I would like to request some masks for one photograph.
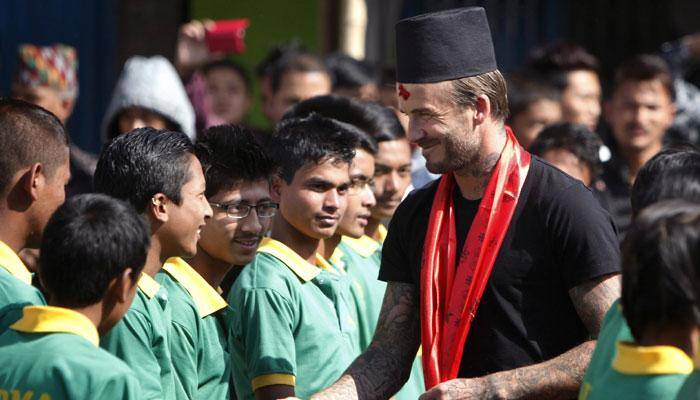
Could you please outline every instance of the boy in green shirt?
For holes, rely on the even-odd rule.
[[[379,269],[381,261],[381,242],[366,235],[366,230],[372,218],[372,213],[377,204],[374,195],[375,157],[378,151],[377,143],[370,133],[385,140],[392,137],[392,126],[396,129],[400,128],[396,116],[389,110],[378,105],[335,95],[327,95],[306,100],[293,107],[284,118],[302,117],[314,112],[326,117],[350,124],[362,130],[356,132],[359,145],[355,150],[355,156],[350,168],[350,179],[351,183],[346,209],[335,233],[331,238],[323,240],[322,259],[327,260],[348,278],[358,326],[358,343],[360,351],[364,351],[369,345],[373,337],[387,284],[378,279]],[[394,397],[398,400],[413,400],[425,392],[421,362],[419,356],[414,363],[409,380]],[[376,234],[380,236],[386,229],[380,224],[375,226]],[[391,208],[381,208],[386,212],[392,212]]]
[[[0,141],[3,147],[0,153],[0,334],[21,315],[21,306],[46,304],[44,297],[32,284],[32,274],[16,254],[24,248],[38,248],[41,238],[41,233],[50,216],[65,199],[65,186],[70,178],[68,137],[62,124],[54,115],[40,107],[16,99],[0,99]]]
[[[678,200],[657,203],[643,210],[636,219],[623,244],[622,291],[621,304],[623,313],[635,341],[630,342],[620,341],[616,342],[617,352],[610,368],[598,373],[596,383],[585,382],[579,397],[582,400],[609,399],[671,399],[675,397],[686,378],[693,370],[693,358],[697,349],[696,339],[700,329],[700,303],[697,299],[699,284],[697,276],[700,269],[700,206]]]
[[[139,379],[125,363],[98,346],[99,338],[120,320],[129,307],[136,293],[136,282],[145,262],[149,241],[147,223],[129,204],[103,195],[89,194],[74,197],[61,206],[51,218],[44,232],[41,248],[42,257],[39,274],[50,299],[49,305],[32,305],[24,307],[21,318],[0,336],[0,361],[5,367],[0,370],[0,398],[53,400],[68,399],[141,399]]]
[[[122,321],[113,328],[102,340],[101,346],[126,362],[137,374],[141,381],[145,399],[170,399],[187,398],[173,372],[173,362],[170,349],[171,311],[168,300],[169,294],[154,278],[161,269],[166,260],[172,257],[191,257],[196,253],[199,231],[212,212],[204,196],[205,183],[201,165],[193,153],[193,145],[184,133],[144,128],[140,128],[115,138],[100,156],[94,178],[96,190],[127,201],[149,221],[151,241],[146,264],[138,282],[139,289],[132,305]]]
[[[680,199],[696,203],[700,202],[700,193],[697,189],[700,185],[700,153],[693,149],[669,148],[658,153],[640,169],[631,192],[631,202],[633,214],[633,219],[644,208],[661,200]],[[611,307],[604,318],[593,354],[585,375],[581,389],[581,394],[590,386],[596,386],[596,382],[612,368],[612,363],[617,353],[617,342],[625,342],[634,341],[622,311],[622,307],[618,299]]]
[[[280,163],[280,177],[273,180],[272,198],[281,204],[272,226],[271,237],[263,242],[254,261],[244,268],[227,297],[234,311],[230,322],[229,339],[236,393],[239,399],[274,399],[292,396],[307,397],[330,384],[341,375],[359,351],[356,344],[356,324],[352,318],[345,279],[336,273],[316,266],[320,241],[333,235],[347,203],[349,185],[349,166],[357,146],[355,136],[348,131],[355,128],[313,114],[307,118],[286,120],[279,125],[269,144],[270,157]]]
[[[270,200],[270,180],[275,171],[274,165],[251,132],[233,125],[211,127],[200,134],[195,147],[195,152],[205,171],[206,189],[205,194],[214,210],[213,216],[202,229],[196,256],[186,261],[179,258],[170,259],[158,275],[158,280],[167,287],[172,308],[173,335],[171,348],[176,374],[189,397],[219,399],[229,397],[230,363],[224,319],[231,310],[218,291],[227,273],[235,266],[241,267],[251,261],[263,236],[269,229],[278,205]]]

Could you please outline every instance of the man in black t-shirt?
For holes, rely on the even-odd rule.
[[[469,8],[422,15],[397,23],[398,92],[400,108],[410,117],[409,139],[423,149],[429,171],[443,174],[442,179],[412,193],[399,207],[392,220],[384,246],[380,278],[389,283],[373,342],[333,386],[316,395],[320,398],[388,399],[406,380],[412,359],[422,336],[424,365],[437,371],[436,385],[420,399],[455,398],[477,399],[514,398],[575,398],[605,312],[619,295],[619,253],[614,222],[582,183],[521,149],[504,123],[507,110],[505,83],[496,65],[484,9]],[[479,301],[463,303],[473,311],[457,320],[451,311],[425,314],[450,293],[473,286],[477,281],[486,285]],[[471,326],[465,341],[441,343],[435,353],[426,348],[426,333],[435,321],[444,332],[468,319]],[[475,266],[463,262],[473,256],[474,242],[481,253],[499,240],[494,260],[483,279],[481,256]],[[447,257],[450,270],[446,275],[424,273],[445,267],[439,246],[457,246],[455,258]],[[444,236],[446,231],[435,224],[436,218],[455,225],[446,245],[427,233]],[[460,276],[461,267],[478,271],[462,282],[449,276]],[[506,165],[505,190],[499,191],[495,179]],[[435,211],[446,201],[454,212],[453,218]],[[514,211],[506,218],[488,219],[509,209]],[[460,343],[461,359],[454,355],[454,343]],[[443,366],[457,362],[458,371]],[[426,298],[425,293],[436,293],[435,298]]]

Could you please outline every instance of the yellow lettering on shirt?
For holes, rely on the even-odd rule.
[[[0,400],[52,400],[49,394],[44,393],[37,399],[34,398],[34,392],[31,390],[25,391],[23,392],[17,389],[9,391],[5,389],[0,389]]]

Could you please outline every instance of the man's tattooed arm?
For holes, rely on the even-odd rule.
[[[590,340],[557,357],[543,363],[498,373],[475,379],[457,379],[440,384],[425,394],[421,399],[562,399],[575,398],[595,345],[595,340]],[[581,319],[586,326],[592,338],[597,337],[605,314],[613,302],[619,297],[620,291],[619,275],[609,275],[602,278],[586,282],[570,290],[569,294]]]
[[[400,389],[408,379],[412,363],[419,347],[420,335],[419,296],[415,285],[403,283],[390,282],[387,288],[374,337],[370,345],[361,356],[357,358],[344,374],[335,384],[312,397],[314,399],[387,399]]]

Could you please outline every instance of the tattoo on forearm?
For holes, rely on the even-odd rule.
[[[570,290],[569,294],[580,318],[588,330],[592,338],[596,338],[600,330],[604,316],[612,304],[620,295],[620,276],[616,274],[614,275],[608,275],[596,280],[586,282]]]
[[[313,397],[313,399],[386,399],[399,390],[410,374],[411,365],[419,346],[420,336],[418,292],[415,285],[391,282],[387,288],[378,323],[372,343],[362,355],[351,365],[338,382]]]
[[[491,393],[489,398],[502,399],[549,399],[554,400],[575,398],[581,383],[595,345],[595,341],[588,341],[555,358],[543,363],[487,376]]]

